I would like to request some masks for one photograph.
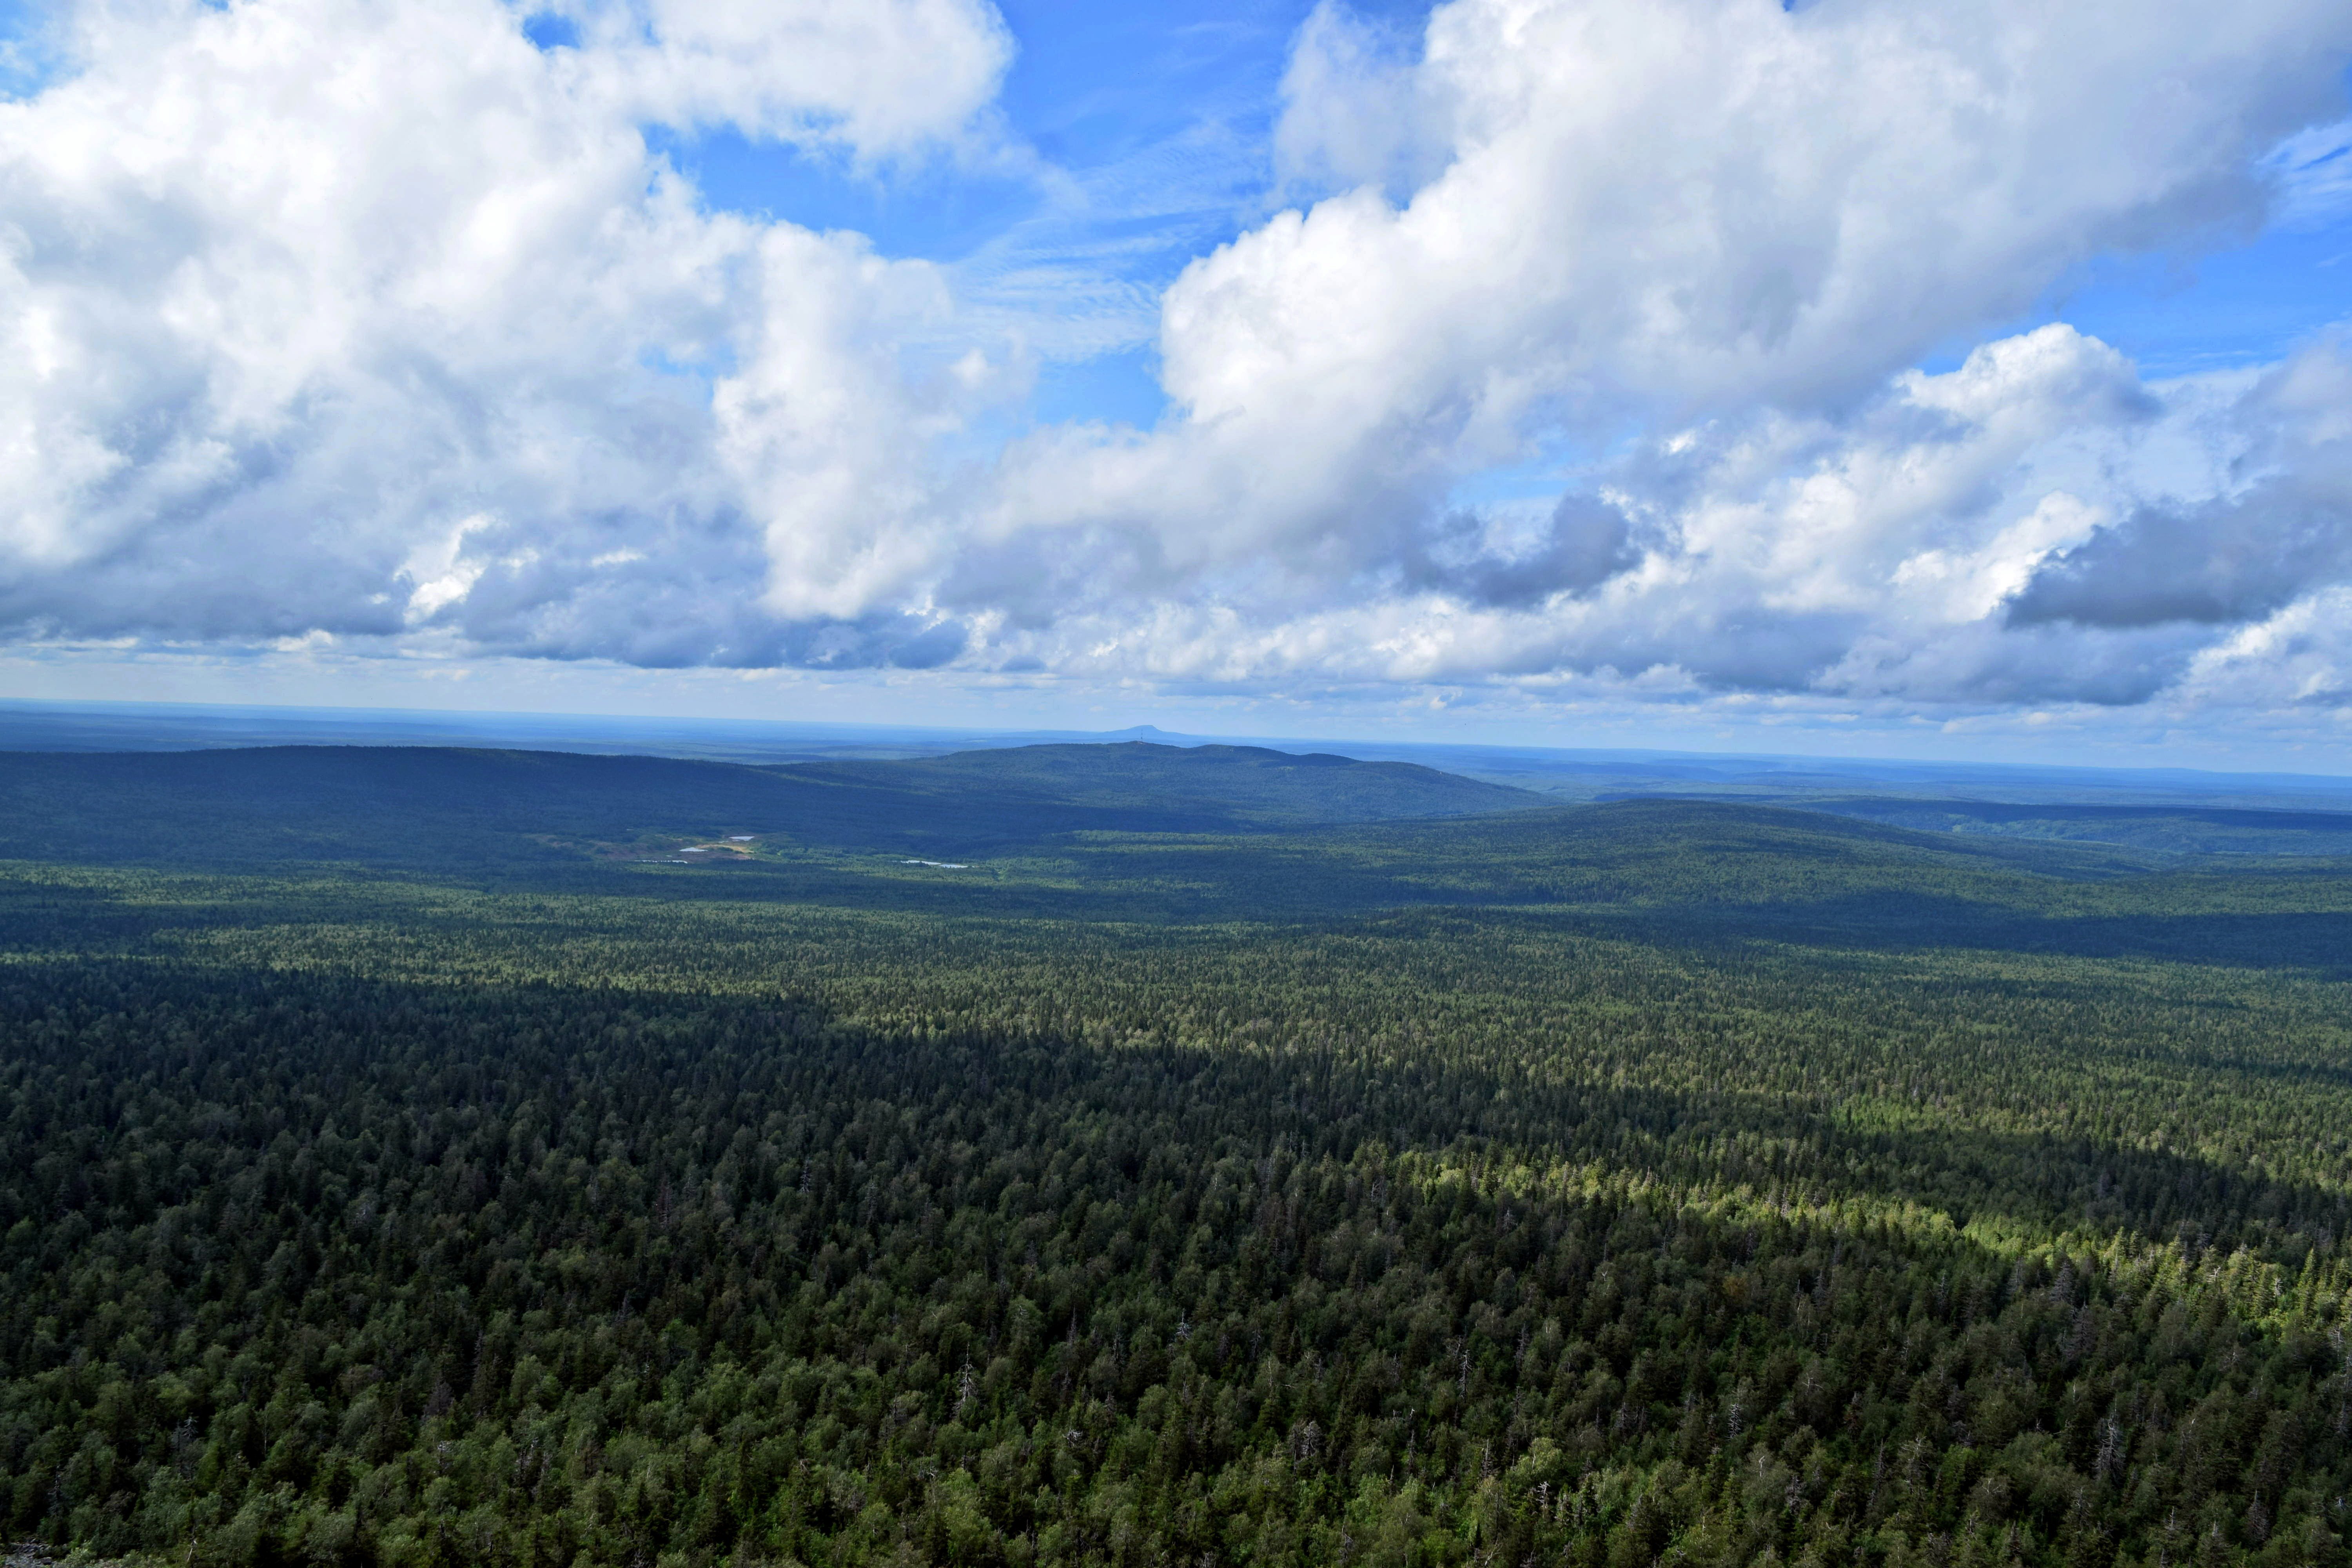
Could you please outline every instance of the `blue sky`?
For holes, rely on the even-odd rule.
[[[2352,319],[2352,205],[2342,205],[2307,224],[2278,224],[2247,234],[2224,234],[2211,244],[2173,255],[2103,257],[2055,288],[2032,321],[2063,321],[2116,346],[2150,375],[2165,376],[2278,361],[2318,334]]]
[[[77,5],[0,10],[12,108],[0,125],[0,222],[22,237],[0,298],[18,346],[0,414],[16,510],[0,524],[0,679],[11,693],[347,702],[1176,727],[2352,768],[2352,447],[2331,420],[2352,379],[2352,164],[2343,95],[2352,23],[2316,0],[2256,4],[2225,51],[2194,6],[2080,7],[2045,26],[2007,0],[1776,8],[1761,0],[1459,0],[1442,7],[775,0],[574,0],[530,13],[488,0],[226,0],[91,31]]]
[[[1140,184],[1138,214],[1098,214],[1087,227],[1141,243],[1115,275],[1157,290],[1194,257],[1263,220],[1279,198],[1269,145],[1290,47],[1309,5],[1143,4],[1118,6],[1034,3],[1000,5],[1020,45],[998,103],[1015,137],[1043,163],[1115,190]],[[2352,202],[2312,219],[2195,237],[2175,252],[2104,257],[2067,275],[2015,329],[2061,320],[2106,340],[2159,376],[2279,358],[2319,331],[2352,319]],[[887,173],[856,173],[845,159],[751,140],[730,129],[698,136],[660,136],[656,143],[695,179],[710,206],[865,233],[885,252],[953,264],[979,260],[1025,226],[1054,221],[1053,194],[1025,170],[974,171],[940,161]],[[1113,417],[1148,424],[1164,405],[1148,354],[1116,353],[1114,368],[1094,367],[1042,391],[1039,418]],[[1428,6],[1393,4],[1354,8],[1404,32],[1421,26]],[[1187,199],[1175,213],[1163,211],[1165,162],[1172,155],[1185,165]],[[1979,334],[1970,334],[1927,363],[1955,364]]]
[[[1078,247],[1117,238],[1104,271],[1156,294],[1195,257],[1262,221],[1283,198],[1269,145],[1292,44],[1310,5],[1013,4],[999,6],[1020,46],[997,102],[1017,142],[1039,161],[1106,193],[1114,208],[1069,218],[1031,168],[972,169],[941,160],[884,172],[856,170],[847,159],[749,139],[732,128],[687,136],[656,133],[656,146],[694,179],[710,207],[863,233],[887,253],[969,267],[983,279],[1000,253],[1024,246],[1025,229],[1044,230],[1034,244]],[[2107,255],[2068,272],[2028,314],[2003,324],[2011,331],[2063,321],[2116,346],[2156,376],[2277,361],[2320,331],[2352,319],[2352,201],[2305,220],[2227,227],[2157,254]],[[1043,374],[1030,413],[1043,422],[1093,418],[1150,425],[1167,404],[1149,342],[1055,363]],[[1422,26],[1428,6],[1391,3],[1354,9],[1405,34]],[[1923,359],[1932,368],[1955,366],[1984,334],[1971,331]]]
[[[1110,329],[1128,342],[1087,354],[1058,354],[1043,364],[1024,416],[1041,423],[1098,419],[1149,426],[1166,407],[1150,340],[1150,303],[1192,259],[1267,216],[1276,194],[1270,141],[1291,41],[1309,7],[1304,5],[1150,4],[1124,6],[1030,3],[999,7],[1019,45],[996,104],[1010,133],[1010,154],[973,164],[943,156],[886,169],[860,168],[848,156],[751,139],[731,127],[691,135],[656,134],[656,146],[694,180],[711,208],[865,234],[885,253],[957,267],[976,294],[1025,266],[1084,267],[1134,301],[1129,318]],[[1395,19],[1410,26],[1423,9],[1396,6]]]

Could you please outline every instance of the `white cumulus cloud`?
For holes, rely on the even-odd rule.
[[[2107,701],[2143,698],[2179,672],[2197,638],[2163,616],[2101,637],[2044,611],[2061,574],[2089,566],[2159,478],[2228,508],[2215,455],[2178,432],[2211,387],[2147,388],[2113,352],[2061,328],[1986,346],[1948,376],[1903,372],[1931,347],[2023,312],[2046,288],[2093,256],[2243,237],[2277,199],[2275,147],[2337,112],[2352,14],[2321,0],[2263,0],[2220,28],[2191,5],[1828,3],[1785,10],[1772,0],[1455,0],[1433,11],[1418,51],[1327,5],[1301,34],[1279,145],[1297,179],[1344,185],[1194,262],[1165,298],[1160,346],[1175,415],[1149,435],[1048,431],[1015,449],[942,595],[1002,609],[1028,658],[1098,660],[1200,679],[1465,679],[1567,669],[1677,672],[1705,685],[1862,690],[1934,701],[2054,693]],[[1595,466],[1532,536],[1446,502],[1466,478],[1542,449],[1594,451],[1632,439],[1640,460]],[[2280,575],[2333,557],[2305,554],[2276,567],[2243,606],[2274,604]],[[2223,446],[2259,447],[2265,409],[2250,405]]]
[[[2259,156],[2335,106],[2352,15],[2325,0],[2261,0],[2218,31],[2197,6],[2089,4],[2054,8],[2010,0],[1927,5],[1822,4],[1786,12],[1773,0],[1455,0],[1432,14],[1422,59],[1401,84],[1395,66],[1331,43],[1350,31],[1319,15],[1301,44],[1318,68],[1294,70],[1289,150],[1358,171],[1401,156],[1387,141],[1364,153],[1343,139],[1407,129],[1436,143],[1414,157],[1444,170],[1399,205],[1370,183],[1283,215],[1192,266],[1166,298],[1161,341],[1166,385],[1185,416],[1159,444],[1178,487],[1149,451],[1110,450],[1070,481],[1085,514],[1169,512],[1171,536],[1195,541],[1207,516],[1219,538],[1353,537],[1377,553],[1391,541],[1366,519],[1366,486],[1416,510],[1426,489],[1523,449],[1535,433],[1611,434],[1635,423],[1768,405],[1822,406],[1858,395],[1937,342],[2019,313],[2067,268],[2103,251],[2168,244],[2255,220],[2266,197]]]
[[[2013,322],[2080,264],[2114,252],[2190,251],[2333,209],[2352,15],[2338,0],[2244,0],[2226,22],[2184,1],[1447,0],[1413,36],[1320,8],[1297,40],[1274,148],[1284,209],[1192,262],[1160,300],[1158,348],[1171,413],[1150,431],[1075,423],[1004,437],[1024,361],[1020,321],[958,300],[951,270],[884,255],[860,236],[715,213],[648,143],[649,127],[730,128],[884,178],[914,162],[984,163],[1003,149],[993,102],[1014,43],[983,0],[557,0],[538,12],[489,0],[93,0],[68,9],[58,79],[0,108],[0,622],[13,637],[263,643],[284,637],[669,665],[950,664],[1182,683],[1601,682],[1629,692],[1796,692],[1914,704],[2143,700],[2160,691],[2324,703],[2344,689],[2326,627],[2352,576],[2345,354],[2326,341],[2270,369],[2152,383],[2108,346],[2061,326],[1999,338],[1934,374],[1922,357]],[[1479,501],[1481,474],[1543,460],[1558,475],[1541,501]]]
[[[911,156],[968,138],[1008,58],[1002,21],[976,0],[904,0],[857,8],[782,3],[580,13],[574,47],[534,48],[516,10],[489,0],[243,0],[92,7],[72,13],[71,75],[0,112],[0,615],[20,632],[179,638],[388,635],[442,622],[483,647],[666,663],[872,657],[919,618],[870,602],[901,580],[866,574],[848,595],[809,574],[857,574],[808,536],[870,531],[938,400],[913,342],[937,324],[940,279],[928,265],[879,259],[860,238],[709,215],[644,140],[646,120],[730,121],[752,134],[811,138],[869,161]],[[861,627],[797,626],[791,612],[850,604]]]

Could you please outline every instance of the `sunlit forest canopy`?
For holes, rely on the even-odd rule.
[[[0,1510],[14,1538],[158,1563],[1004,1564],[2333,1563],[2351,1526],[2352,868],[2326,853],[2336,822],[2171,820],[2271,836],[2243,847],[1974,832],[1881,805],[1829,812],[1659,800],[1495,810],[1470,780],[1212,757],[1161,788],[1147,747],[1057,784],[1053,757],[803,769],[780,798],[773,769],[677,774],[520,753],[213,754],[218,786],[12,757],[0,885]]]

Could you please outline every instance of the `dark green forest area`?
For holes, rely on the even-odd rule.
[[[704,868],[577,861],[467,878],[396,866],[16,859],[0,878],[0,1528],[54,1549],[174,1563],[1432,1565],[2344,1563],[2352,1496],[2352,868],[2326,859],[2151,862],[2110,847],[1964,840],[1801,813],[1655,803],[1281,834],[1036,833],[958,871],[812,851]]]

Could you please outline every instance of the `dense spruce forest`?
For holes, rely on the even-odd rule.
[[[763,781],[704,774],[704,795],[562,760],[520,815],[481,800],[482,757],[408,754],[372,797],[345,757],[278,773],[289,841],[188,782],[257,762],[122,766],[120,836],[65,767],[15,765],[0,933],[0,1528],[43,1551],[165,1563],[1426,1565],[1871,1564],[2344,1564],[2352,1510],[2352,863],[2152,852],[2145,843],[2001,841],[1815,813],[1664,802],[1515,810],[1426,777],[1194,757],[1155,826],[1149,756],[1095,769],[1057,801],[1050,759],[833,770],[814,826]],[[924,820],[892,837],[890,811],[919,795]]]

